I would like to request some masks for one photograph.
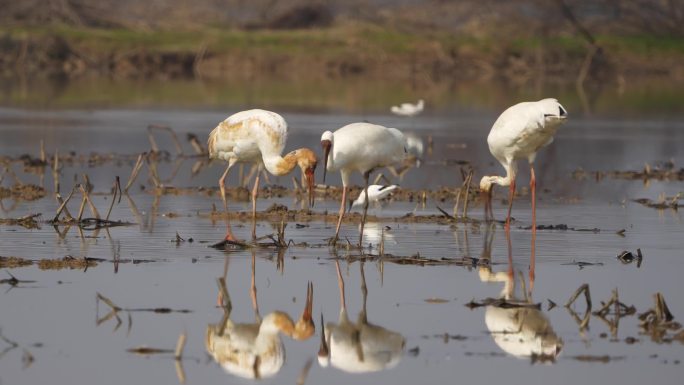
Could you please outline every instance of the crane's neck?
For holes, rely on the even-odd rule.
[[[517,172],[517,167],[515,161],[509,161],[502,164],[506,171],[506,177],[498,176],[488,176],[490,184],[497,184],[504,187],[509,186],[516,176]]]
[[[294,169],[297,164],[298,158],[297,154],[297,150],[287,153],[284,158],[278,154],[263,156],[264,165],[268,172],[274,175],[279,176],[285,175],[289,173]]]
[[[280,311],[276,311],[271,313],[264,318],[260,326],[259,331],[259,336],[276,336],[279,332],[289,336],[293,335],[295,324],[288,315]]]
[[[334,155],[334,143],[332,143],[327,158],[327,162],[326,169],[331,172],[336,170],[335,160]]]

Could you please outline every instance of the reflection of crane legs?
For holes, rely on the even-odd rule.
[[[363,301],[362,302],[362,310],[359,314],[358,319],[358,324],[367,324],[367,313],[366,308],[368,291],[367,289],[365,276],[364,269],[364,262],[360,262],[361,289]]]
[[[530,185],[532,205],[532,231],[531,250],[530,265],[529,269],[530,289],[530,294],[533,288],[535,276],[535,254],[536,232],[536,180],[535,175],[534,168],[532,163],[530,163],[530,175],[531,173]]]
[[[512,249],[512,245],[510,235],[510,231],[506,231],[505,234],[506,234],[508,253],[508,275],[510,280],[512,280],[514,275],[513,264]]]
[[[346,312],[346,305],[344,287],[344,282],[342,276],[341,271],[338,260],[336,260],[336,267],[338,280],[338,284],[340,296],[340,311],[342,312]]]
[[[250,295],[252,300],[252,304],[255,315],[255,320],[256,318],[257,323],[261,323],[261,319],[257,299],[257,290],[255,282],[255,270],[256,252],[254,251],[252,252],[251,273],[251,286]]]

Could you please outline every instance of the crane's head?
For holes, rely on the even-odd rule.
[[[324,155],[324,171],[323,182],[325,182],[326,173],[327,171],[328,157],[333,144],[333,133],[330,131],[325,131],[321,137],[321,145],[323,149]]]
[[[539,101],[542,110],[545,123],[560,124],[564,123],[568,115],[567,111],[556,99],[552,98],[547,98]]]
[[[326,338],[325,327],[323,315],[321,312],[321,338],[319,350],[318,355],[318,359],[320,366],[325,367],[329,366],[330,358],[330,350]]]
[[[312,282],[309,282],[307,288],[307,294],[306,298],[305,307],[299,319],[295,324],[294,331],[291,337],[296,340],[305,340],[309,338],[314,334],[315,330],[315,325],[312,319],[313,291],[313,286]]]
[[[317,158],[314,152],[307,148],[301,148],[296,151],[297,164],[301,170],[303,177],[306,181],[308,189],[309,206],[313,208],[314,200],[314,173],[317,166]]]

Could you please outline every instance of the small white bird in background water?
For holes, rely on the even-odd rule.
[[[379,204],[383,201],[389,199],[392,192],[399,187],[396,185],[378,185],[374,184],[368,186],[368,198],[371,203],[375,204]],[[365,204],[366,200],[366,195],[363,190],[362,190],[358,198],[350,203],[349,212],[352,208],[361,206]]]
[[[538,151],[552,142],[557,129],[567,118],[567,111],[556,99],[549,98],[534,102],[523,102],[510,107],[501,114],[495,122],[487,139],[490,151],[506,170],[506,176],[484,176],[480,182],[480,188],[485,197],[485,220],[493,219],[491,204],[492,188],[494,183],[503,186],[509,186],[508,214],[506,220],[506,231],[510,231],[510,224],[511,212],[516,185],[517,165],[516,161],[520,159],[527,159],[530,166],[530,186],[532,206],[532,254],[530,264],[530,274],[532,281],[534,276],[534,244],[536,233],[536,180],[534,170],[534,162]]]
[[[228,166],[219,180],[220,193],[225,207],[227,207],[225,192],[225,179],[232,166],[238,162],[253,163],[259,167],[252,192],[252,216],[256,219],[256,201],[258,190],[259,176],[264,167],[270,173],[277,176],[289,174],[297,165],[301,170],[303,179],[307,180],[309,205],[313,205],[314,172],[317,164],[317,159],[314,152],[307,148],[301,148],[288,153],[282,158],[281,154],[286,144],[288,129],[286,122],[278,113],[257,109],[253,109],[236,113],[230,116],[213,129],[209,136],[208,143],[209,158],[223,159],[228,162]],[[253,222],[252,239],[256,239],[255,226]],[[229,230],[225,239],[234,240]]]
[[[416,104],[408,103],[403,103],[397,106],[392,106],[390,110],[394,114],[402,116],[407,116],[409,117],[417,115],[424,110],[424,100],[420,99]]]
[[[343,189],[335,237],[331,239],[331,244],[335,244],[338,239],[342,219],[346,209],[347,189],[352,171],[357,171],[362,174],[365,182],[364,187],[364,194],[368,194],[369,176],[374,169],[401,162],[405,156],[405,140],[403,134],[395,128],[389,128],[379,125],[364,122],[349,124],[333,132],[327,131],[322,134],[321,143],[324,153],[324,182],[327,171],[340,171]],[[369,199],[365,200],[359,240],[359,245],[362,245],[363,235],[363,229],[367,213]]]

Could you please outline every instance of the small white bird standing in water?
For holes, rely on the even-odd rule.
[[[391,165],[402,161],[405,155],[405,140],[403,135],[399,130],[369,123],[352,123],[333,132],[327,131],[322,134],[321,142],[324,152],[324,182],[327,171],[340,171],[343,186],[343,190],[335,236],[331,241],[332,245],[337,241],[342,220],[345,211],[347,190],[351,173],[357,171],[363,175],[365,183],[364,188],[365,199],[363,216],[361,226],[359,245],[362,245],[363,235],[363,230],[368,208],[368,189],[370,172],[376,168]]]
[[[383,200],[389,197],[392,192],[399,187],[396,185],[377,185],[373,184],[368,186],[368,198],[371,203],[378,203]],[[365,204],[366,200],[366,194],[362,190],[358,198],[350,204],[350,208],[361,206]]]
[[[407,116],[409,117],[417,115],[424,110],[424,100],[420,99],[416,104],[408,103],[403,103],[397,106],[392,106],[390,110],[394,114],[402,116]]]
[[[511,212],[516,185],[517,165],[516,160],[521,159],[527,159],[530,166],[530,184],[532,207],[532,239],[533,245],[530,272],[532,279],[534,275],[534,241],[536,234],[536,182],[534,170],[534,161],[538,151],[552,142],[557,129],[567,118],[567,111],[556,99],[549,98],[534,102],[523,102],[510,107],[501,114],[494,124],[487,139],[490,151],[506,170],[506,176],[484,176],[480,182],[480,188],[485,197],[485,219],[489,220],[493,218],[491,206],[491,196],[493,183],[502,186],[509,186],[509,202],[506,223],[506,231],[510,231],[510,224]]]
[[[228,162],[228,166],[219,180],[220,193],[225,207],[227,207],[225,193],[225,179],[232,166],[239,162],[252,163],[258,165],[258,170],[252,192],[252,211],[253,221],[256,217],[256,201],[258,190],[259,176],[264,167],[270,173],[277,176],[289,174],[297,165],[301,170],[303,177],[307,181],[309,192],[309,204],[313,205],[314,172],[317,164],[317,159],[314,152],[307,148],[301,148],[288,153],[282,158],[281,154],[285,147],[288,130],[286,122],[279,114],[269,111],[256,109],[235,113],[222,122],[210,133],[208,141],[208,149],[210,158],[222,159]],[[255,226],[253,222],[252,239],[256,239]],[[233,240],[229,230],[226,240]]]

